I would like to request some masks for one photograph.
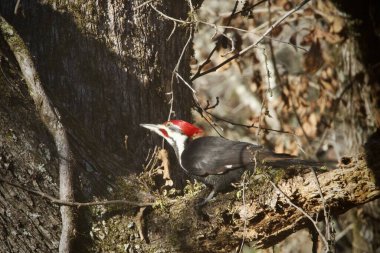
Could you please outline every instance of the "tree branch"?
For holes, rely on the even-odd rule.
[[[288,200],[268,183],[264,176],[259,180],[260,175],[255,175],[248,179],[248,185],[245,189],[245,204],[238,198],[240,189],[223,194],[219,194],[216,199],[206,206],[201,214],[194,209],[188,207],[194,205],[200,196],[193,197],[189,202],[189,198],[181,199],[169,208],[166,215],[157,216],[157,212],[150,214],[147,220],[149,233],[161,243],[165,242],[175,248],[180,248],[188,252],[228,252],[235,249],[241,243],[242,237],[247,242],[254,242],[257,248],[266,248],[276,244],[294,232],[303,228],[311,228],[310,218],[315,221],[323,220],[325,207],[330,211],[329,215],[336,216],[343,213],[352,208],[380,197],[380,190],[375,178],[379,178],[380,170],[370,170],[363,155],[356,159],[350,158],[349,163],[341,164],[339,168],[317,175],[318,182],[313,172],[309,170],[301,170],[296,173],[291,169],[287,170],[286,176],[275,185],[297,206],[309,215],[309,219],[297,208],[289,204]],[[323,193],[323,199],[319,196]],[[247,225],[244,230],[245,221]]]
[[[0,178],[0,182],[7,184],[25,191],[33,194],[39,196],[48,200],[52,203],[57,204],[63,206],[75,207],[77,208],[93,206],[102,205],[114,205],[116,204],[136,206],[140,207],[144,207],[151,206],[155,204],[155,202],[142,202],[130,201],[121,199],[117,200],[98,201],[88,202],[75,202],[65,201],[57,198],[53,196],[38,190],[31,189],[25,186],[23,186],[19,184],[10,182],[10,181],[3,179]]]

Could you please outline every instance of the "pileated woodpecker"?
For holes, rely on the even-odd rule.
[[[179,120],[172,120],[159,124],[141,124],[141,126],[150,130],[163,137],[173,148],[180,164],[182,168],[189,176],[202,182],[213,189],[206,199],[198,205],[201,206],[207,203],[218,192],[226,189],[230,184],[239,180],[245,170],[254,168],[257,166],[267,166],[285,168],[293,165],[316,166],[321,166],[317,162],[301,160],[287,154],[277,154],[261,146],[249,143],[229,140],[219,137],[210,136],[206,137],[194,138],[203,132],[201,129],[185,121]]]

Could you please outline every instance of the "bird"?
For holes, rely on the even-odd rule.
[[[320,162],[299,159],[296,157],[288,154],[276,153],[260,145],[256,145],[251,143],[229,140],[222,137],[212,136],[202,136],[204,131],[200,128],[184,120],[173,119],[160,124],[141,124],[139,125],[157,134],[162,137],[170,144],[174,151],[181,167],[189,177],[197,180],[203,183],[211,189],[209,195],[202,201],[197,206],[203,206],[209,202],[216,194],[229,188],[231,184],[238,181],[246,170],[253,170],[259,166],[279,168],[286,168],[294,165],[305,166],[321,166]]]

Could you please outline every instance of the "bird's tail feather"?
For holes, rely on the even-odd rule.
[[[305,160],[286,154],[272,154],[272,155],[263,159],[263,164],[267,166],[270,166],[276,168],[282,168],[295,167],[293,166],[300,167],[308,167],[319,168],[326,165],[322,162],[320,162],[309,160]]]

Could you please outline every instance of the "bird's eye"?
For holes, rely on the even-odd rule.
[[[168,123],[167,121],[165,125],[168,127],[172,126],[174,124],[172,122],[168,121]]]

